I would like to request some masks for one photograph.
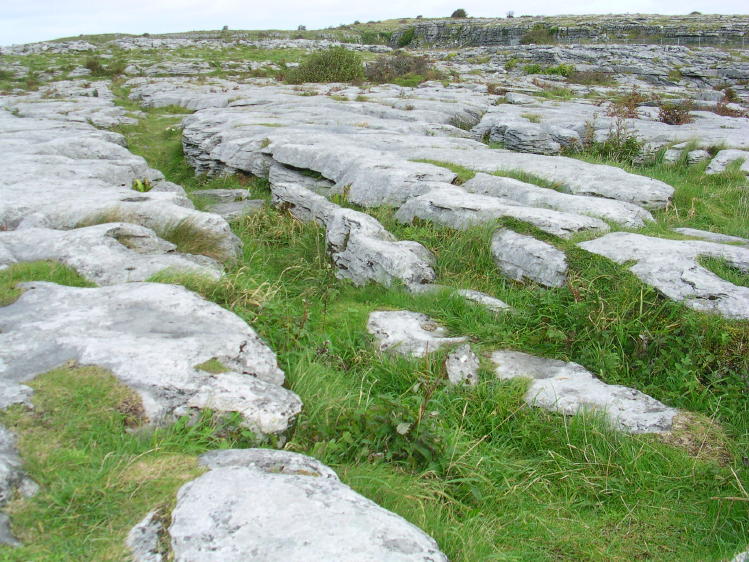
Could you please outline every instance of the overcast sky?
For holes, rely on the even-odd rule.
[[[234,29],[294,29],[300,24],[315,29],[347,23],[415,16],[434,17],[448,16],[455,8],[464,8],[470,16],[481,17],[504,16],[509,9],[517,15],[553,15],[559,13],[560,3],[549,0],[528,0],[500,3],[495,0],[412,0],[407,3],[395,0],[104,0],[0,0],[0,45],[31,42],[76,35],[118,32],[137,34],[174,32],[194,30],[219,29],[225,24]],[[604,3],[581,0],[571,0],[564,3],[564,13],[575,14],[606,13],[641,13],[684,14],[697,10],[705,13],[738,14],[749,12],[748,0],[717,0],[709,3],[704,0],[612,0]]]

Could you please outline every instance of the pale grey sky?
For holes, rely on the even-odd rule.
[[[547,0],[526,0],[503,3],[487,0],[413,0],[407,3],[392,0],[238,0],[0,0],[0,45],[23,43],[76,35],[118,32],[140,34],[145,32],[160,33],[221,28],[224,24],[233,29],[294,29],[301,24],[313,29],[354,22],[416,16],[420,14],[426,17],[446,17],[456,8],[464,8],[470,16],[481,17],[503,16],[510,9],[517,15],[551,15],[560,13],[560,3]],[[563,4],[562,12],[570,14],[611,13],[640,13],[685,14],[696,10],[705,13],[738,14],[749,12],[746,0],[719,0],[712,2],[701,0],[613,0],[604,3],[585,0],[569,0]]]

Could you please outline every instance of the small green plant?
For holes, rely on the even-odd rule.
[[[364,77],[364,70],[361,56],[357,53],[341,47],[331,47],[331,48],[315,52],[297,67],[287,71],[285,79],[288,84],[300,84],[310,82],[320,83],[339,82],[354,82],[361,81]]]
[[[366,65],[365,75],[368,80],[377,83],[392,83],[407,87],[413,87],[427,80],[441,79],[441,75],[435,70],[427,56],[415,56],[398,50],[395,53],[381,56]]]
[[[522,113],[521,116],[522,117],[526,119],[532,123],[540,123],[541,121],[542,116],[540,114],[532,113]]]
[[[150,191],[153,187],[153,186],[150,180],[146,178],[141,179],[133,179],[132,184],[132,189],[138,192],[144,193]]]
[[[505,70],[509,72],[513,70],[517,67],[519,63],[519,59],[513,57],[506,62],[504,66]]]
[[[213,374],[218,374],[225,373],[231,370],[220,361],[216,358],[212,358],[200,364],[195,365],[195,369],[201,370]]]

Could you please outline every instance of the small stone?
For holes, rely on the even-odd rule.
[[[466,384],[472,386],[478,384],[479,358],[472,350],[469,344],[465,344],[456,348],[448,354],[445,363],[446,370],[450,383],[455,384]]]
[[[438,325],[426,315],[409,311],[375,311],[370,314],[367,326],[368,332],[374,336],[380,351],[392,352],[415,357],[422,357],[446,345],[451,345],[467,341],[467,337],[447,337],[445,328]]]

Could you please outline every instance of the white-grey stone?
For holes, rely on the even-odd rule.
[[[15,231],[0,232],[0,266],[14,263],[44,260],[56,261],[73,268],[83,277],[100,285],[108,285],[133,281],[144,281],[156,273],[165,269],[189,272],[217,278],[221,275],[221,268],[216,262],[204,256],[199,257],[176,253],[176,246],[157,237],[153,231],[141,226],[124,223],[111,223],[65,231],[37,228],[27,228]]]
[[[465,299],[480,305],[493,312],[505,312],[510,310],[510,306],[499,299],[478,291],[466,289],[460,289],[455,293]]]
[[[622,264],[632,261],[638,262],[628,269],[644,282],[654,287],[671,299],[684,302],[687,307],[700,311],[716,313],[732,319],[749,319],[749,288],[738,286],[724,280],[698,264],[697,258],[704,256],[725,259],[731,265],[743,271],[749,271],[749,248],[745,247],[694,240],[670,240],[630,233],[619,232],[608,234],[600,238],[577,244],[584,249]]]
[[[447,562],[436,542],[410,523],[361,496],[339,481],[329,469],[320,469],[317,461],[297,454],[281,451],[248,450],[237,454],[233,452],[215,452],[208,463],[212,470],[180,488],[169,529],[174,560],[178,562],[201,562],[239,560],[265,562],[351,560],[365,562],[394,561]],[[225,455],[231,455],[228,463],[220,458]]]
[[[548,287],[560,287],[565,284],[567,276],[567,264],[564,252],[545,242],[536,239],[530,236],[522,235],[507,229],[499,229],[494,233],[491,243],[491,252],[497,266],[503,274],[518,282],[528,279]]]
[[[38,487],[25,473],[22,469],[22,461],[16,447],[16,436],[9,430],[0,424],[0,508],[4,507],[17,493],[28,498],[35,494]],[[11,530],[8,516],[0,511],[0,544],[5,544],[11,546],[19,546],[20,542],[16,539]]]
[[[157,510],[153,510],[146,515],[143,520],[130,530],[126,539],[126,544],[131,552],[133,561],[138,562],[163,562],[167,553],[162,552],[161,542],[160,538],[166,531],[161,513]]]
[[[479,359],[477,355],[473,352],[469,344],[464,344],[451,351],[446,357],[445,364],[448,380],[453,384],[466,384],[472,386],[478,384]]]
[[[262,209],[265,204],[265,200],[251,200],[247,199],[239,201],[212,204],[207,207],[207,211],[218,215],[222,217],[227,221],[231,221],[256,213]]]
[[[538,186],[510,178],[480,173],[461,186],[465,191],[514,201],[520,205],[551,209],[563,212],[576,213],[614,222],[629,228],[638,228],[653,220],[652,215],[646,210],[634,204],[605,198],[569,194]]]
[[[697,149],[688,152],[687,157],[687,164],[691,165],[705,161],[710,159],[711,155],[708,151],[701,149]]]
[[[305,222],[314,221],[322,225],[326,224],[331,213],[339,207],[323,196],[316,193],[304,186],[292,183],[271,183],[272,201],[274,205],[288,211],[298,219]]]
[[[719,151],[712,160],[704,172],[707,174],[714,174],[722,172],[733,162],[739,160],[743,161],[740,167],[740,170],[749,175],[749,151],[732,149],[725,149]]]
[[[407,286],[431,283],[436,276],[432,267],[434,259],[431,253],[419,243],[411,241],[397,241],[380,223],[370,216],[354,210],[341,208],[332,212],[327,220],[326,240],[328,251],[336,268],[336,276],[349,279],[358,286],[373,281],[389,287],[394,281],[399,281]]]
[[[440,326],[426,315],[410,311],[375,311],[370,314],[367,325],[367,330],[374,337],[379,350],[417,357],[422,357],[446,345],[453,345],[467,341],[467,337],[448,337],[446,329]]]
[[[167,421],[195,407],[209,407],[221,412],[239,412],[245,426],[259,434],[284,430],[302,406],[297,396],[279,386],[285,379],[274,354],[248,325],[234,314],[180,286],[151,283],[133,283],[93,289],[66,287],[44,282],[22,283],[23,293],[16,302],[0,309],[0,348],[4,351],[0,367],[0,378],[10,385],[23,383],[70,360],[105,368],[140,395],[146,415],[152,423]],[[221,362],[229,372],[213,375],[198,367],[212,358]]]
[[[534,356],[520,352],[503,350],[494,352],[491,357],[496,366],[496,375],[503,380],[519,378],[532,379],[525,397],[526,403],[571,416],[583,410],[602,411],[614,426],[631,433],[661,433],[670,431],[673,419],[678,411],[635,389],[604,383],[579,364]]]
[[[394,215],[400,222],[409,223],[416,218],[430,221],[457,229],[464,229],[480,224],[494,221],[499,218],[510,217],[529,223],[546,232],[563,238],[567,238],[581,231],[605,232],[609,230],[608,225],[599,219],[582,215],[541,208],[520,205],[510,200],[483,195],[469,193],[457,187],[445,187],[408,200]]]
[[[0,545],[5,545],[14,547],[22,545],[16,538],[13,534],[10,525],[10,520],[7,514],[0,512]]]
[[[537,100],[531,96],[524,94],[516,92],[509,92],[504,96],[507,103],[519,105],[528,105],[536,103]]]
[[[749,562],[749,550],[745,551],[745,552],[737,554],[731,561],[732,562]]]
[[[713,232],[690,228],[675,228],[672,230],[684,235],[712,242],[731,244],[737,244],[749,246],[749,239],[740,237],[727,235],[719,233]]]

